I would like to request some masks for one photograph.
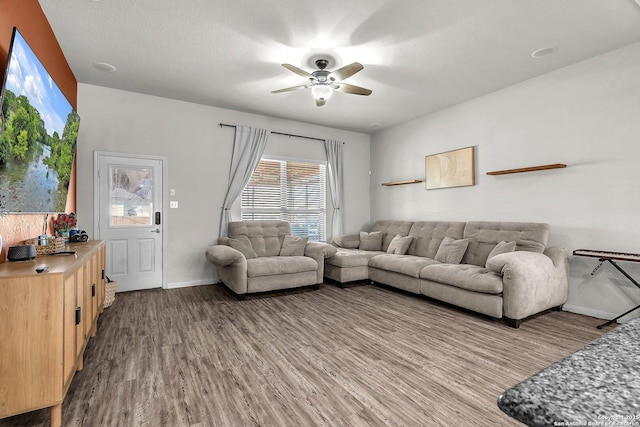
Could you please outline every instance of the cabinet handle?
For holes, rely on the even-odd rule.
[[[96,295],[96,286],[97,285],[93,284],[92,283],[91,288],[92,297],[95,297]]]
[[[105,278],[105,271],[106,270],[102,269],[101,274],[101,279],[104,280]]]
[[[76,307],[75,312],[75,324],[78,325],[80,324],[81,320],[81,307]]]

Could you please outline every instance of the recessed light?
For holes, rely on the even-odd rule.
[[[540,58],[554,53],[558,50],[557,49],[556,47],[550,46],[551,47],[546,47],[538,49],[531,53],[531,57],[536,58]]]
[[[114,72],[117,70],[116,67],[108,63],[102,62],[96,62],[93,64],[95,68],[101,71],[108,72]]]
[[[381,123],[375,122],[368,125],[370,126],[368,127],[373,128],[379,128],[381,125]]]

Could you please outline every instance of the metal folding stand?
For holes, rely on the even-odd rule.
[[[618,266],[614,260],[618,260],[632,262],[640,262],[640,254],[605,251],[586,249],[578,249],[573,251],[573,255],[597,258],[599,259],[599,263],[590,274],[593,275],[600,269],[604,262],[608,262],[614,266],[619,271],[640,290],[640,284],[635,280],[625,271],[619,266]],[[596,327],[600,329],[613,323],[622,317],[640,308],[640,303],[639,305]]]
[[[592,271],[591,276],[601,267],[604,262],[608,262],[611,264],[619,271],[629,280],[637,287],[640,288],[640,284],[635,280],[625,271],[613,260],[609,258],[599,258],[600,264]],[[640,308],[640,304],[637,306],[602,324],[597,326],[598,329],[601,329],[615,322],[622,317]]]

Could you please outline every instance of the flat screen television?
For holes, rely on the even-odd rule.
[[[18,30],[14,27],[1,94],[0,137],[0,211],[12,213],[47,213],[64,212],[73,168],[79,124],[79,116]]]

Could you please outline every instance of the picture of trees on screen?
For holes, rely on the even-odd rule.
[[[0,207],[3,211],[28,213],[51,212],[64,212],[72,170],[79,125],[79,117],[17,30],[13,42],[8,65],[2,102],[2,120],[4,124],[4,130],[0,137],[0,194],[5,195]]]

